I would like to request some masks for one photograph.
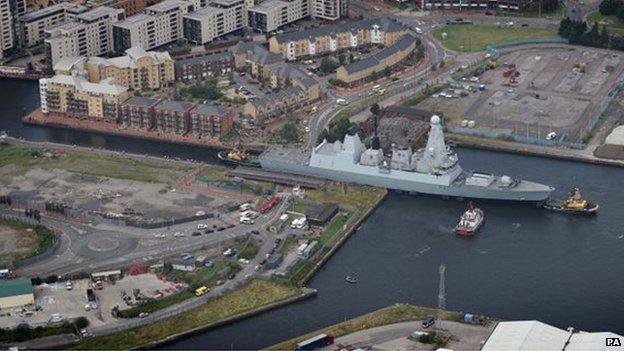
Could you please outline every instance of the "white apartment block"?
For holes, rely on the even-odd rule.
[[[285,25],[307,17],[311,15],[309,0],[292,0],[288,1],[278,0],[269,0],[249,8],[249,26],[255,30],[264,33],[272,32]]]
[[[200,6],[200,1],[166,0],[162,2],[146,8],[146,13],[133,16],[115,24],[113,31],[114,31],[115,51],[121,53],[133,46],[140,46],[145,50],[149,50],[170,43],[183,37],[184,32],[183,27],[183,17]]]
[[[312,17],[317,18],[328,20],[337,20],[348,16],[348,0],[311,0],[311,5]]]
[[[207,6],[184,16],[184,37],[189,41],[195,44],[203,44],[208,43],[224,35],[241,29],[247,25],[248,20],[245,0],[215,0],[209,2]]]
[[[106,54],[113,51],[113,24],[117,22],[123,18],[124,10],[107,7],[98,7],[89,11],[76,15],[73,20],[52,28],[45,30],[46,36],[45,40],[47,61],[50,68],[63,57],[78,56],[98,56]]]
[[[43,43],[45,36],[45,29],[53,27],[74,19],[76,15],[89,11],[88,7],[65,2],[53,5],[37,10],[26,13],[18,19],[18,23],[19,42],[22,47],[31,47]]]
[[[4,58],[6,50],[10,49],[16,46],[18,37],[17,34],[17,24],[16,19],[20,17],[25,11],[26,5],[25,0],[0,0],[0,61]]]

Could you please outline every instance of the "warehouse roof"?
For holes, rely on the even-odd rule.
[[[349,31],[354,33],[362,29],[369,29],[375,26],[379,26],[381,30],[387,33],[403,31],[407,29],[406,27],[394,20],[384,17],[377,19],[370,19],[331,25],[325,25],[309,30],[297,31],[276,35],[275,38],[279,43],[284,43],[292,41],[297,41],[305,39],[313,39],[315,38]]]
[[[0,298],[29,294],[33,294],[33,288],[31,280],[28,278],[19,278],[21,279],[5,280],[0,280]]]

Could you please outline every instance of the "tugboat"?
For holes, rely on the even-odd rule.
[[[560,199],[547,199],[542,206],[546,209],[554,211],[561,212],[576,214],[595,214],[599,207],[598,203],[593,203],[583,199],[581,195],[580,191],[576,186],[570,190],[569,198],[564,200]]]
[[[357,278],[353,277],[354,276],[347,275],[345,278],[345,280],[349,283],[353,284],[357,283]]]
[[[484,212],[480,209],[474,206],[473,202],[470,202],[468,210],[461,216],[460,220],[455,229],[455,231],[458,235],[465,236],[471,236],[479,229],[483,222],[484,218]]]
[[[249,167],[254,167],[259,168],[260,164],[257,156],[251,154],[243,149],[236,148],[229,150],[224,150],[220,151],[217,155],[220,160],[225,163],[229,165],[237,166],[239,165]]]

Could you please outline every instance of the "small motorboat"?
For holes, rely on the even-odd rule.
[[[480,209],[474,206],[474,204],[470,201],[468,210],[461,216],[460,220],[455,229],[455,231],[458,235],[465,236],[471,236],[479,229],[482,224],[484,220],[484,212]]]
[[[354,276],[347,275],[345,278],[345,280],[349,283],[353,284],[357,283],[357,278],[353,277]]]
[[[593,203],[583,199],[579,189],[575,187],[571,189],[568,199],[548,199],[543,203],[542,207],[548,210],[567,213],[578,214],[595,214],[600,206],[596,203]]]

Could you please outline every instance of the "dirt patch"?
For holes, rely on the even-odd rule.
[[[30,255],[36,249],[38,244],[35,233],[30,229],[18,229],[3,225],[0,224],[0,267],[11,265],[16,260]]]

